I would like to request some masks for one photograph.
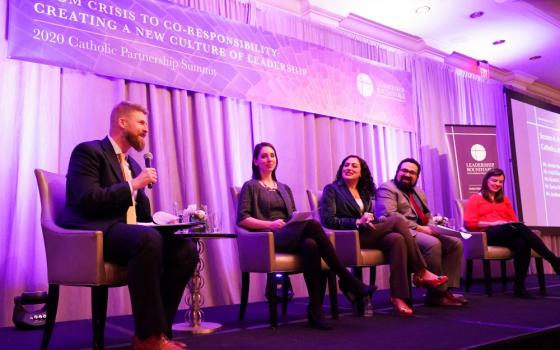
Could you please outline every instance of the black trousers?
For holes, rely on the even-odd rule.
[[[274,233],[275,249],[280,252],[293,253],[298,253],[302,255],[304,277],[310,300],[310,308],[313,313],[319,313],[322,305],[324,291],[321,287],[321,276],[322,272],[321,263],[321,258],[334,271],[344,285],[348,286],[349,290],[353,291],[357,290],[364,285],[352,275],[339,260],[334,248],[324,231],[320,223],[313,220],[307,220],[287,225]]]
[[[514,253],[515,288],[524,288],[531,257],[531,249],[533,249],[554,267],[559,266],[560,259],[553,254],[546,246],[541,239],[530,230],[527,226],[522,223],[513,223],[494,226],[488,228],[487,233],[488,245],[502,246],[511,249]]]
[[[108,261],[123,265],[128,267],[128,285],[137,336],[142,339],[163,334],[171,335],[171,326],[187,283],[193,274],[199,259],[195,243],[190,239],[183,236],[171,234],[162,234],[150,227],[117,223],[109,228],[104,234],[104,258]]]

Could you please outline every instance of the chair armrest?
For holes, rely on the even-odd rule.
[[[103,253],[103,231],[68,229],[63,228],[50,221],[43,221],[42,226],[46,252],[49,283],[72,285],[97,285],[103,283],[105,279],[105,273]]]
[[[357,230],[335,230],[324,228],[324,229],[327,234],[331,234],[334,240],[331,238],[335,247],[337,255],[342,263],[346,266],[359,266],[362,262],[362,258],[360,248],[359,234]]]
[[[486,232],[468,232],[472,235],[470,238],[463,241],[464,250],[464,254],[465,258],[472,259],[482,259],[487,258],[488,246],[487,241]]]
[[[237,234],[237,240],[239,261],[240,267],[242,272],[270,272],[274,264],[275,258],[274,238],[272,232],[252,232],[236,225],[235,230]]]

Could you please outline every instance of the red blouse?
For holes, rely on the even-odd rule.
[[[465,206],[464,211],[464,224],[467,229],[471,231],[485,231],[486,228],[479,228],[479,222],[484,221],[491,222],[500,220],[511,221],[519,221],[513,210],[512,204],[508,198],[504,196],[504,201],[500,203],[489,202],[480,194],[475,194],[470,197]]]

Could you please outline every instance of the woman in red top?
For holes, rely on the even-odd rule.
[[[545,245],[542,240],[525,225],[519,221],[508,198],[503,194],[503,185],[505,178],[503,170],[495,168],[487,172],[483,178],[481,192],[470,197],[465,207],[465,227],[472,231],[486,231],[489,245],[502,246],[509,248],[514,252],[514,266],[515,270],[514,291],[515,296],[528,299],[535,298],[525,289],[525,281],[530,261],[531,248],[551,264],[555,272],[560,275],[560,258],[556,257]]]

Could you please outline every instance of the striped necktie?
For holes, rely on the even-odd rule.
[[[132,180],[132,175],[127,161],[124,153],[119,153],[117,155],[121,169],[124,178],[126,182]],[[132,205],[128,208],[126,216],[126,224],[135,224],[137,223],[135,203],[135,199],[132,198]],[[134,197],[133,193],[132,197]]]
[[[408,194],[410,203],[414,209],[414,210],[417,214],[418,218],[418,224],[423,225],[423,226],[428,224],[429,220],[427,216],[419,204],[416,200],[414,194],[414,192],[412,192]]]

